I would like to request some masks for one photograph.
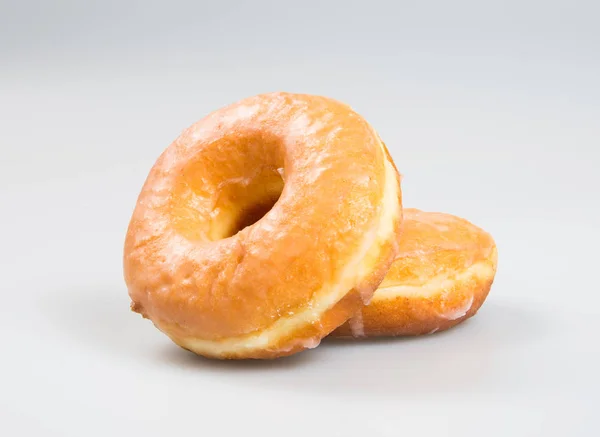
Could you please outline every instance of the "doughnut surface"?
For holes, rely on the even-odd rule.
[[[427,212],[405,208],[401,235],[399,241],[400,251],[390,270],[369,304],[361,309],[356,315],[334,332],[331,336],[344,337],[359,337],[429,334],[447,329],[474,315],[482,305],[493,283],[497,265],[497,249],[494,241],[488,233],[465,220],[449,214]]]
[[[369,300],[395,258],[402,215],[399,176],[383,143],[370,125],[348,106],[325,97],[283,93],[273,93],[252,97],[216,111],[185,130],[158,159],[143,186],[127,232],[124,254],[124,274],[134,310],[150,320],[177,344],[195,353],[214,358],[274,358],[314,347]]]

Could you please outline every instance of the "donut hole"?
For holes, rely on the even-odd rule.
[[[230,237],[259,221],[275,206],[283,190],[284,184],[283,174],[284,160],[281,146],[276,138],[266,138],[263,133],[240,138],[222,138],[204,149],[201,154],[187,163],[178,177],[176,187],[173,191],[170,209],[173,225],[180,234],[191,240],[216,241]]]
[[[278,173],[267,172],[251,181],[249,185],[244,187],[236,187],[235,193],[228,193],[227,200],[228,206],[220,206],[220,209],[226,211],[213,224],[213,239],[217,239],[230,237],[236,234],[245,228],[254,224],[266,215],[274,206],[277,202],[283,190],[284,183],[281,177]]]

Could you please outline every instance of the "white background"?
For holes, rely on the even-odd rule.
[[[600,8],[596,1],[515,1],[221,2],[0,1],[0,329],[0,436],[206,435],[319,436],[483,435],[514,436],[598,436],[600,293],[598,282],[600,224]],[[489,299],[475,318],[450,331],[422,338],[350,343],[325,341],[318,349],[273,362],[215,362],[196,357],[174,346],[148,322],[131,312],[121,268],[123,238],[139,190],[155,158],[185,127],[213,110],[249,95],[277,90],[328,95],[349,103],[378,129],[403,175],[404,205],[462,215],[492,233],[499,247],[499,271]]]

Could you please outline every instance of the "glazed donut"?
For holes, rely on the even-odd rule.
[[[149,319],[178,345],[201,355],[216,358],[272,358],[291,354],[316,345],[371,298],[395,258],[402,215],[399,176],[383,143],[370,125],[349,107],[329,98],[299,94],[273,93],[248,98],[212,113],[183,132],[159,157],[142,188],[127,233],[124,251],[124,275],[134,311]]]
[[[429,334],[450,328],[474,315],[486,299],[494,279],[497,263],[497,250],[493,239],[489,234],[465,220],[448,214],[423,212],[418,210],[405,208],[401,236],[399,240],[400,251],[390,270],[369,304],[363,308],[345,324],[338,328],[332,335],[338,337],[361,337]]]

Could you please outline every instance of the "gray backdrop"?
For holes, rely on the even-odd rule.
[[[592,414],[600,387],[598,265],[600,161],[600,3],[593,1],[194,1],[0,1],[0,222],[1,236],[0,267],[0,434],[13,436],[204,435],[410,435],[595,436],[600,432]],[[371,122],[385,141],[403,175],[404,205],[459,214],[492,233],[499,247],[499,271],[489,299],[476,318],[448,332],[423,338],[351,344],[326,342],[317,349],[285,360],[261,364],[216,363],[194,357],[178,349],[148,323],[130,313],[121,271],[121,253],[125,230],[142,182],[157,156],[185,127],[215,109],[249,95],[276,90],[322,94],[346,101]]]

